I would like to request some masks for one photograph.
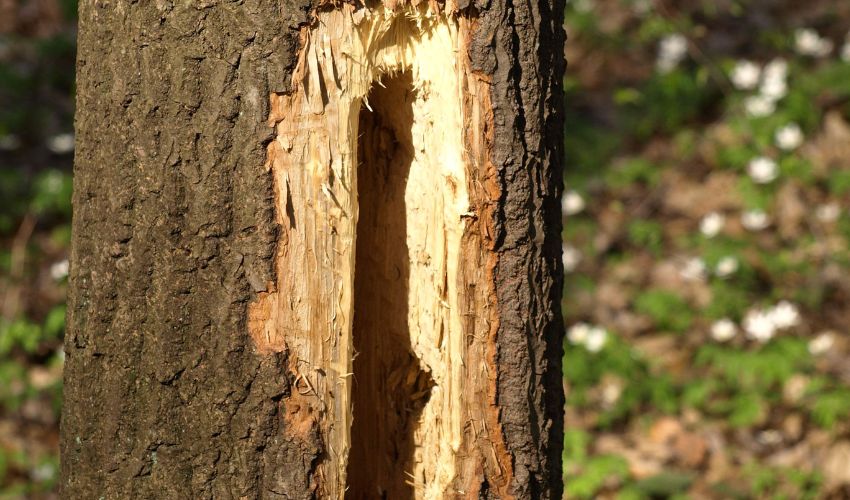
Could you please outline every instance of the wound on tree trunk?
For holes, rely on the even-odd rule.
[[[63,435],[63,492],[68,497],[199,498],[559,498],[562,400],[560,377],[560,175],[562,47],[561,4],[393,2],[364,7],[346,3],[313,7],[293,1],[208,2],[202,7],[101,1],[81,4],[77,166]],[[106,196],[97,188],[102,181],[116,185]]]
[[[433,12],[425,6],[369,11],[346,5],[319,14],[313,27],[304,31],[292,92],[272,96],[272,116],[277,138],[269,145],[268,167],[274,171],[278,221],[283,230],[278,248],[276,288],[251,306],[252,335],[260,351],[288,350],[291,374],[300,393],[288,417],[318,430],[328,447],[327,458],[319,464],[323,497],[339,498],[346,489],[354,499],[373,496],[439,498],[448,492],[462,493],[473,487],[463,473],[487,468],[494,487],[506,487],[512,473],[495,408],[486,403],[491,386],[486,359],[495,349],[491,328],[498,322],[492,272],[487,253],[494,188],[489,160],[492,112],[478,76],[469,69],[467,24],[461,18]]]

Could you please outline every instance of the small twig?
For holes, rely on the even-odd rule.
[[[10,318],[17,315],[20,301],[20,289],[12,291],[12,287],[24,276],[26,258],[27,254],[26,250],[37,221],[36,217],[28,212],[24,217],[16,233],[11,245],[10,258],[10,265],[9,280],[4,290],[0,291],[0,296],[2,296],[2,306],[0,306],[4,317]]]

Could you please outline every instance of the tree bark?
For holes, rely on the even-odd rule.
[[[62,430],[62,493],[64,498],[561,498],[562,420],[560,206],[562,155],[563,1],[466,0],[414,5],[389,0],[369,8],[295,0],[200,1],[196,2],[94,0],[80,3],[74,210]]]

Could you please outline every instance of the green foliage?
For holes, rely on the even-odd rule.
[[[743,349],[712,344],[702,346],[695,357],[697,366],[706,368],[712,377],[688,385],[684,392],[684,398],[687,404],[724,417],[734,427],[747,427],[758,423],[765,417],[768,407],[775,399],[782,386],[792,375],[807,370],[812,364],[805,340],[784,336],[756,349]]]
[[[0,408],[4,407],[9,410],[14,410],[18,408],[23,401],[26,394],[26,370],[22,364],[14,360],[7,359],[0,363]]]
[[[15,230],[21,218],[27,213],[45,218],[54,217],[61,217],[66,221],[70,219],[71,209],[72,178],[70,173],[54,169],[47,170],[40,173],[31,180],[27,179],[22,173],[21,169],[14,168],[7,171],[0,169],[0,196],[4,201],[4,210],[0,212],[0,235],[9,234]]]
[[[64,304],[60,304],[51,309],[45,319],[42,328],[45,339],[59,338],[65,328],[66,307]]]
[[[16,169],[9,169],[7,170],[0,168],[0,196],[4,201],[4,209],[0,211],[0,235],[7,234],[13,230],[18,220],[26,207],[25,199],[27,194],[24,184],[22,176],[20,171]]]
[[[803,339],[791,337],[782,337],[758,348],[750,350],[711,344],[703,345],[697,353],[696,362],[698,366],[706,366],[722,378],[727,385],[746,390],[755,390],[761,392],[768,392],[789,379],[793,374],[811,366],[811,359],[806,343]]]
[[[606,483],[613,480],[619,482],[628,477],[628,465],[623,458],[612,455],[599,455],[591,458],[582,466],[578,475],[571,477],[566,483],[565,492],[569,498],[593,498],[595,493],[601,489]]]
[[[779,163],[779,167],[780,175],[784,178],[794,178],[806,184],[813,183],[815,179],[811,164],[807,160],[795,155],[791,155],[782,157]]]
[[[697,476],[693,473],[687,473],[672,471],[667,471],[636,482],[632,487],[639,496],[635,498],[676,498],[676,495],[685,493]]]
[[[812,500],[819,497],[819,490],[823,479],[818,472],[806,472],[794,469],[781,467],[769,467],[750,462],[744,468],[745,474],[749,480],[752,494],[757,498],[798,499]]]
[[[565,127],[570,132],[565,135],[565,148],[571,152],[569,176],[570,185],[583,190],[599,171],[607,166],[620,146],[621,142],[617,134],[601,125],[591,124],[579,119],[580,117],[567,115]]]
[[[819,393],[812,397],[811,412],[811,416],[814,422],[820,426],[827,429],[833,429],[836,424],[846,419],[850,412],[850,389],[843,387],[826,391]]]
[[[42,396],[41,391],[29,385],[25,366],[19,361],[19,357],[9,356],[17,350],[31,356],[39,355],[45,345],[54,344],[64,331],[65,321],[65,305],[58,305],[50,311],[42,324],[34,323],[24,319],[20,319],[10,322],[0,322],[0,411],[4,408],[14,411],[28,399]],[[59,411],[61,392],[61,386],[44,388],[44,393],[53,398],[55,412]],[[60,354],[52,354],[52,363],[62,363]]]
[[[624,486],[617,498],[624,499],[633,498],[637,499],[662,497],[671,498],[687,490],[695,478],[695,474],[672,471],[666,472],[635,482],[629,480],[628,464],[623,458],[613,455],[589,455],[588,450],[591,438],[588,433],[575,429],[567,429],[565,433],[564,452],[563,459],[565,467],[565,498],[595,498],[606,486],[619,485]]]
[[[766,494],[779,483],[779,478],[778,471],[771,468],[761,467],[750,465],[747,472],[750,477],[752,491],[760,496]]]
[[[660,172],[657,166],[644,159],[638,158],[631,158],[612,166],[604,171],[604,182],[607,187],[614,189],[618,189],[637,184],[644,184],[649,186],[653,186],[657,184],[660,178],[659,176]]]
[[[590,437],[587,433],[577,430],[566,430],[565,435],[565,442],[563,459],[565,466],[565,493],[568,498],[593,498],[603,487],[606,483],[624,481],[628,476],[628,464],[620,457],[608,455],[588,456],[588,449]]]
[[[737,281],[713,280],[711,284],[712,294],[712,300],[710,304],[704,311],[704,313],[708,319],[715,320],[722,318],[730,318],[737,319],[742,318],[749,302],[749,296],[746,289],[739,285]]]
[[[20,319],[13,321],[0,324],[0,355],[7,355],[14,347],[20,347],[27,352],[33,352],[38,346],[42,336],[42,331],[39,325],[28,321],[25,319]]]
[[[827,187],[830,193],[837,196],[842,196],[850,192],[850,170],[837,170],[830,173],[827,183]]]
[[[31,498],[55,489],[59,474],[59,465],[57,457],[43,456],[29,456],[22,452],[10,452],[0,447],[0,485],[2,485],[12,469],[29,471],[32,478],[31,483],[17,483],[11,486],[0,489],[0,498],[6,499],[23,498]]]
[[[764,416],[766,409],[766,404],[763,398],[757,393],[739,393],[729,401],[728,407],[728,422],[734,427],[748,427],[759,422]]]
[[[59,3],[62,10],[62,14],[66,20],[76,20],[77,16],[78,0],[60,0]]]
[[[697,379],[689,382],[684,388],[682,396],[682,401],[683,405],[694,408],[703,408],[707,406],[713,395],[717,392],[720,387],[719,382],[713,378],[707,378],[705,379]]]
[[[574,468],[567,477],[578,482],[579,497],[600,496],[624,499],[687,498],[694,476],[671,467],[661,475],[638,481],[618,473],[609,456],[599,460],[598,471],[587,466],[596,458],[586,450],[592,431],[633,432],[639,418],[660,414],[675,415],[681,409],[717,424],[733,435],[750,435],[779,422],[789,411],[805,415],[804,433],[816,425],[831,433],[841,432],[850,408],[850,385],[835,376],[834,354],[810,354],[809,341],[822,329],[844,330],[846,297],[836,280],[850,268],[850,219],[847,215],[850,173],[835,155],[839,138],[850,119],[850,64],[839,57],[839,46],[827,57],[799,56],[790,27],[769,22],[743,39],[737,27],[725,32],[752,14],[751,2],[736,0],[722,7],[709,0],[669,5],[661,11],[642,1],[621,0],[615,17],[607,3],[576,2],[567,19],[574,40],[578,39],[580,69],[567,79],[567,185],[594,197],[584,213],[568,221],[564,237],[587,257],[580,271],[567,274],[566,321],[599,321],[622,329],[623,338],[613,335],[598,354],[579,346],[566,345],[564,363],[569,406],[582,415],[583,441],[570,450]],[[825,494],[819,475],[753,464],[712,486],[720,498],[822,498]],[[784,328],[764,344],[743,332],[746,312],[788,299],[804,311],[800,327]],[[787,86],[762,114],[750,106],[766,81],[765,64],[780,59],[788,64]],[[662,273],[657,261],[675,262],[684,255],[699,257],[709,270],[704,280],[678,281]],[[673,33],[687,38],[687,49],[669,71],[649,68],[660,57],[663,38]],[[704,181],[710,207],[702,211],[669,201],[681,182],[696,190]],[[749,175],[747,165],[758,156],[773,158],[779,167],[776,180],[757,184]],[[732,78],[733,68],[746,59],[761,67],[761,81],[746,90]],[[705,235],[695,229],[708,209],[724,213],[727,222],[719,235]],[[783,151],[776,132],[792,123],[802,128],[804,145]],[[771,223],[763,229],[741,227],[742,214],[755,209],[764,211]],[[713,322],[727,318],[736,324],[737,334],[726,339],[711,331]],[[596,284],[613,282],[623,287],[609,297],[593,296]],[[804,396],[792,399],[783,396],[798,380],[810,380]],[[739,262],[735,272],[721,276],[716,265],[728,256]],[[785,196],[794,198],[807,210],[802,216],[785,209]],[[822,216],[818,209],[828,204],[841,207],[836,221]],[[646,347],[653,357],[643,358],[630,343]],[[840,44],[826,24],[815,29]],[[720,185],[732,186],[731,192],[708,192]],[[667,348],[676,351],[666,360],[657,350]],[[617,398],[602,396],[613,383]],[[748,444],[729,443],[732,453]],[[833,348],[844,353],[847,347],[840,343]]]
[[[0,320],[0,357],[9,354],[16,346],[28,353],[34,353],[43,342],[58,338],[64,330],[65,322],[65,305],[58,305],[51,310],[46,317],[43,324],[34,323],[26,319],[20,318],[11,322]]]
[[[735,144],[737,145],[719,146],[716,151],[716,159],[721,167],[734,171],[743,172],[749,162],[758,152],[748,144]]]
[[[677,70],[664,74],[656,74],[643,85],[638,98],[633,99],[624,106],[625,121],[637,138],[646,139],[657,133],[671,134],[679,130],[699,115],[704,104],[712,98],[713,91],[706,86],[705,76],[698,71]]]
[[[70,217],[71,206],[72,180],[70,175],[64,172],[57,170],[48,170],[39,174],[35,180],[33,189],[29,197],[31,201],[31,210],[36,214],[43,215],[56,214]]]
[[[563,364],[565,378],[570,382],[572,389],[568,397],[568,403],[582,405],[586,403],[586,392],[601,381],[603,375],[609,373],[617,375],[626,380],[645,379],[647,372],[646,365],[636,356],[628,346],[615,339],[609,339],[608,344],[600,353],[591,353],[583,347],[570,345],[566,342]]]
[[[678,295],[667,290],[651,289],[637,295],[634,305],[636,312],[649,316],[659,329],[682,333],[690,327],[693,320],[693,311],[685,300]]]
[[[660,255],[662,249],[663,239],[663,228],[659,222],[645,219],[636,219],[629,224],[628,231],[629,240],[634,245],[641,248],[645,248],[655,255]]]
[[[742,176],[739,181],[739,189],[740,195],[745,207],[749,210],[759,210],[769,212],[773,204],[774,196],[774,189],[756,184],[748,176]]]
[[[642,407],[648,404],[671,414],[678,410],[678,390],[672,378],[653,374],[650,366],[640,355],[619,339],[609,333],[609,339],[604,349],[597,353],[588,352],[585,348],[566,344],[563,364],[565,377],[571,385],[566,404],[581,407],[589,405],[588,392],[599,384],[605,375],[611,375],[624,382],[621,394],[615,403],[600,413],[597,424],[601,427],[609,427],[629,416],[635,414]]]
[[[587,433],[580,430],[567,428],[564,433],[564,441],[563,460],[566,465],[572,462],[579,463],[584,463],[587,459],[588,455],[587,450],[590,442],[591,436]]]

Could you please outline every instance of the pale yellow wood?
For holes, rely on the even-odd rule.
[[[402,72],[409,75],[413,91],[402,104],[412,109],[412,118],[388,116],[394,127],[408,127],[413,151],[404,197],[407,250],[410,256],[407,292],[407,326],[410,349],[434,383],[414,433],[415,449],[411,470],[398,471],[407,475],[417,498],[433,499],[469,495],[464,478],[478,477],[486,468],[494,478],[511,476],[494,407],[490,405],[494,381],[487,365],[492,362],[495,325],[489,321],[494,302],[489,272],[493,268],[482,247],[489,238],[487,224],[479,224],[480,211],[489,210],[482,198],[498,196],[488,178],[486,120],[491,119],[486,81],[473,75],[466,61],[466,21],[453,14],[420,5],[368,10],[342,3],[338,8],[316,13],[316,21],[304,31],[292,92],[273,96],[270,123],[276,130],[276,140],[270,145],[267,165],[275,177],[277,214],[282,233],[278,247],[277,282],[250,307],[250,332],[260,352],[288,351],[296,386],[286,408],[290,427],[307,435],[317,426],[329,453],[318,467],[320,497],[341,499],[345,493],[352,422],[358,415],[352,408],[354,291],[358,194],[373,187],[358,183],[358,125],[362,106],[368,108],[369,89]],[[397,379],[416,379],[413,370],[401,366]],[[380,106],[390,110],[395,103],[384,101]]]

